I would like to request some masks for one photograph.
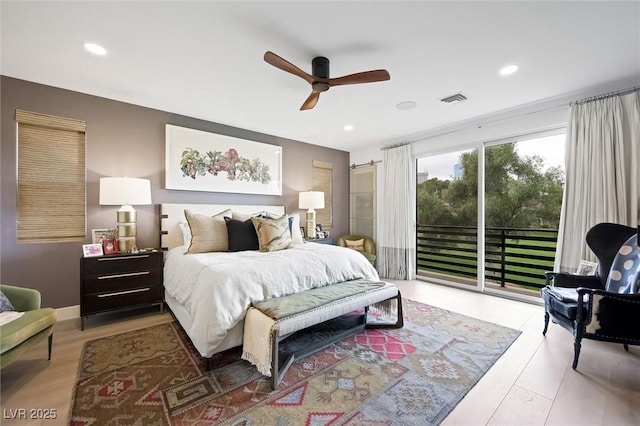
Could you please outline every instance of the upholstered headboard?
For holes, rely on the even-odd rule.
[[[203,204],[180,204],[166,203],[161,205],[161,247],[168,250],[183,245],[183,236],[179,224],[186,221],[184,210],[187,209],[195,213],[210,215],[212,216],[225,210],[230,209],[237,213],[252,214],[263,212],[267,212],[278,215],[282,215],[286,212],[284,206],[243,205]]]

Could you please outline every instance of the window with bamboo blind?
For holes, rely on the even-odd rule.
[[[18,124],[18,138],[17,241],[22,242],[56,242],[84,240],[86,227],[85,145],[85,122],[81,120],[66,118],[20,110],[16,110],[16,120]]]

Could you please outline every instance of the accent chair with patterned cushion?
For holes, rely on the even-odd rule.
[[[571,332],[574,337],[574,358],[572,367],[576,370],[583,338],[619,343],[628,351],[628,345],[640,345],[640,266],[640,253],[638,249],[638,231],[634,228],[612,223],[602,223],[596,225],[587,232],[586,242],[598,259],[598,267],[595,276],[584,276],[550,272],[546,273],[547,285],[541,292],[545,305],[545,321],[543,335],[547,332],[549,319]]]
[[[55,310],[51,308],[41,308],[41,296],[38,290],[6,285],[0,285],[0,291],[10,302],[10,310],[22,313],[18,318],[0,326],[0,368],[4,368],[9,364],[18,359],[28,350],[43,340],[48,338],[48,359],[51,360],[53,330],[56,320]]]
[[[363,254],[371,264],[375,266],[376,256],[376,246],[372,239],[368,237],[363,235],[354,234],[350,234],[337,238],[336,245],[353,249]]]

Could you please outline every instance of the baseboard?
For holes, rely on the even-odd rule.
[[[75,306],[70,306],[56,309],[56,315],[57,321],[61,321],[80,318],[80,305],[73,305]]]

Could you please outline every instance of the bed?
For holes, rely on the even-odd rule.
[[[354,279],[378,279],[377,272],[364,256],[354,250],[336,246],[306,242],[302,243],[301,236],[297,243],[286,249],[269,252],[253,250],[230,252],[211,252],[186,254],[188,247],[184,233],[186,220],[184,210],[211,216],[230,209],[234,214],[243,215],[269,214],[280,217],[286,212],[283,206],[177,204],[161,204],[161,246],[166,249],[164,271],[165,301],[203,358],[242,344],[243,338],[244,317],[252,303],[268,299]]]

